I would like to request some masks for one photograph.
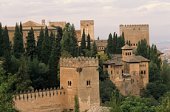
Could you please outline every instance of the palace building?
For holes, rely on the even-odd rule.
[[[149,60],[141,56],[137,55],[136,56],[133,52],[133,48],[131,46],[127,45],[126,44],[123,48],[122,46],[122,54],[117,54],[113,55],[112,59],[107,61],[103,64],[103,69],[109,73],[110,80],[112,81],[119,90],[121,94],[125,95],[135,95],[139,96],[141,92],[141,90],[145,88],[149,81]]]

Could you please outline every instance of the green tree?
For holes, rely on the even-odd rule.
[[[2,67],[1,65],[0,67],[0,112],[16,112],[16,110],[12,107],[14,107],[13,104],[13,93],[12,88],[16,80],[16,76],[15,75],[11,75],[11,74],[6,75],[6,73]]]
[[[99,88],[100,86],[100,95],[102,103],[105,103],[109,102],[112,96],[112,94],[116,89],[115,85],[114,85],[110,79],[105,79],[107,80],[100,81],[99,86],[100,84]]]
[[[113,53],[115,54],[117,51],[118,42],[118,38],[116,33],[115,31],[113,35],[113,39],[112,42],[113,40],[112,44],[114,45],[112,45]]]
[[[120,107],[121,105],[121,101],[119,100],[118,99],[116,95],[114,94],[113,94],[110,101],[110,108],[111,106],[110,112],[122,112],[121,108]]]
[[[155,112],[155,106],[151,103],[155,100],[145,98],[135,97],[126,97],[124,101],[121,102],[121,106],[120,107],[122,111],[123,112]]]
[[[23,38],[23,32],[22,23],[20,21],[20,31]]]
[[[155,112],[170,112],[170,92],[167,92],[161,99],[161,104],[158,106],[156,108],[157,111]]]
[[[81,42],[81,47],[80,45],[82,55],[85,56],[86,43],[86,39],[85,30],[83,28],[83,32]]]
[[[35,57],[32,61],[28,60],[27,64],[28,68],[28,73],[30,77],[32,84],[31,82],[31,86],[35,89],[41,89],[48,88],[50,87],[50,83],[52,83],[48,80],[49,66],[41,62],[36,58]]]
[[[48,30],[47,25],[45,29],[45,34],[44,39],[42,45],[41,56],[41,60],[43,63],[48,64],[48,60],[50,56],[51,55],[49,55],[51,51],[50,47],[51,49],[50,45],[51,47],[50,42],[50,40],[48,32]]]
[[[90,35],[88,33],[87,40],[87,49],[90,50],[91,50],[91,46],[90,39]]]
[[[3,33],[2,24],[0,22],[0,57],[4,56],[3,55],[3,49],[4,51],[3,46]]]
[[[162,77],[163,81],[163,82],[167,87],[169,91],[170,89],[170,65],[166,62],[168,61],[164,61],[162,65],[161,73],[160,73]]]
[[[70,31],[71,35],[70,33],[71,36],[73,45],[72,46],[72,51],[71,49],[72,53],[71,53],[73,57],[77,57],[78,55],[78,45],[77,38],[74,25],[72,23],[71,28],[71,33]]]
[[[53,32],[51,32],[49,38],[50,51],[50,55],[52,50],[53,44],[53,43],[55,40],[55,36]]]
[[[144,56],[142,57],[148,58],[148,54],[149,56],[148,51],[148,47],[147,42],[144,38],[144,40],[139,41],[137,45],[136,54],[139,55]]]
[[[10,46],[9,38],[8,31],[7,27],[5,26],[3,33],[3,46],[2,44],[3,48],[3,52],[4,50],[3,56],[5,60],[4,61],[6,62],[3,63],[4,67],[4,68],[8,73],[10,70],[11,65],[10,67],[11,63],[11,59]]]
[[[75,106],[74,104],[75,111],[73,112],[80,112],[79,108],[79,104],[78,97],[76,95],[74,99],[75,101]]]
[[[64,29],[63,30],[63,34],[61,42],[62,50],[62,56],[71,56],[76,57],[78,54],[77,50],[78,52],[78,46],[77,39],[75,31],[74,25],[70,25],[70,23],[67,23]]]
[[[157,64],[152,61],[151,61],[149,65],[149,82],[152,82],[161,81],[161,77],[160,70],[157,65]]]
[[[167,86],[165,84],[158,82],[151,82],[147,85],[146,90],[144,94],[145,97],[153,97],[157,100],[164,94],[167,92]]]
[[[111,54],[113,54],[113,48],[114,48],[112,35],[110,32],[107,42],[107,44],[106,51],[108,55]]]
[[[96,57],[97,53],[97,46],[94,40],[92,47],[92,57]]]
[[[58,69],[59,65],[58,67],[59,63],[59,59],[61,54],[60,51],[60,44],[59,46],[60,43],[59,38],[56,38],[53,44],[53,46],[49,61],[49,68],[50,72],[49,70],[50,75],[49,73],[49,78],[51,85],[51,87],[54,87],[59,86],[59,80]]]
[[[15,29],[14,38],[13,51],[16,58],[20,58],[21,56],[24,52],[23,39],[22,32],[21,34],[20,29],[18,25],[16,23]]]
[[[21,92],[19,91],[31,90],[32,89],[31,84],[32,83],[30,78],[30,74],[28,73],[29,69],[28,68],[28,64],[25,58],[24,60],[24,57],[21,57],[21,64],[18,71],[16,75],[17,75],[17,76],[16,91]]]
[[[42,45],[44,38],[44,30],[42,28],[40,31],[39,37],[37,43],[37,55],[39,60],[42,60],[42,54],[41,56],[42,50]]]
[[[36,48],[34,35],[34,31],[31,27],[31,29],[28,33],[26,47],[26,53],[28,57],[30,57],[31,60],[33,60],[34,56],[35,58],[36,52]]]

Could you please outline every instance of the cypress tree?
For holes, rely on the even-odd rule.
[[[97,51],[97,46],[95,42],[93,42],[92,51],[92,57],[96,57]]]
[[[3,31],[1,23],[0,24],[0,57],[4,56],[3,55],[3,49],[4,51],[3,46]]]
[[[87,40],[87,49],[90,50],[91,49],[90,36],[88,33]]]
[[[49,80],[51,84],[50,86],[52,87],[57,86],[59,86],[59,74],[58,76],[59,72],[58,74],[59,68],[58,70],[59,66],[59,61],[61,54],[61,47],[60,43],[62,35],[62,31],[61,33],[62,30],[59,28],[57,28],[57,36],[55,37],[58,37],[54,40],[51,53],[49,61],[49,74],[50,72],[49,76]]]
[[[108,55],[111,54],[113,54],[113,46],[114,48],[112,35],[110,32],[107,42],[108,44],[107,43],[106,51]]]
[[[32,28],[31,29],[28,33],[26,47],[26,53],[29,58],[30,56],[31,62],[36,54],[36,48],[35,43],[34,32]]]
[[[16,58],[20,58],[21,56],[24,52],[23,39],[22,32],[21,34],[20,29],[18,25],[16,24],[14,36],[14,40],[13,51]]]
[[[9,39],[8,30],[6,26],[5,27],[3,33],[3,47],[4,51],[3,56],[5,59],[4,65],[4,69],[8,72],[10,71],[11,60],[10,47],[10,43]]]
[[[148,57],[148,47],[147,42],[144,38],[144,40],[139,41],[137,46],[137,50],[136,48],[137,55],[140,55],[146,58]]]
[[[20,21],[20,31],[22,35],[23,38],[23,33],[22,24]]]
[[[71,47],[73,46],[70,46],[70,39],[71,41],[70,34],[70,23],[68,23],[64,26],[66,27],[63,29],[63,34],[61,43],[62,49],[62,54],[66,52],[68,55],[71,55],[70,48]]]
[[[83,28],[83,32],[81,42],[81,51],[84,56],[85,54],[86,44],[86,40],[85,37],[86,39],[85,34],[85,30]]]
[[[79,56],[78,55],[78,44],[76,34],[74,25],[72,23],[71,27],[71,31],[70,34],[71,32],[72,44],[73,44],[72,47],[73,45],[72,49],[72,53],[71,53],[73,57]]]
[[[71,56],[76,57],[78,54],[77,50],[78,52],[78,46],[77,39],[75,31],[74,25],[70,25],[70,23],[67,23],[63,31],[63,35],[61,43],[62,47],[62,56],[68,57]]]
[[[51,53],[52,49],[53,43],[55,40],[55,36],[53,32],[51,32],[49,38],[50,51]]]
[[[74,101],[75,102],[74,107],[75,108],[74,112],[80,112],[79,107],[79,103],[78,98],[79,97],[75,96]]]
[[[120,44],[116,42],[118,42],[117,37],[117,35],[114,31],[113,42],[113,53],[117,53],[117,49],[118,45],[116,44]]]
[[[48,29],[46,26],[45,31],[45,36],[42,44],[41,57],[41,61],[46,64],[48,63],[48,61],[50,54],[49,56],[50,52],[51,49],[50,48],[50,43],[48,31]]]
[[[41,57],[42,45],[44,38],[44,31],[45,30],[41,29],[37,43],[37,55],[39,60],[43,59]]]

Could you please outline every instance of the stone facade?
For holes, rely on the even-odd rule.
[[[99,77],[98,66],[99,64],[98,59],[94,58],[89,58],[79,57],[77,58],[61,58],[60,61],[60,89],[40,90],[38,91],[26,92],[16,95],[15,94],[14,101],[15,107],[22,112],[50,112],[52,111],[59,112],[65,109],[70,110],[74,110],[74,101],[75,96],[78,96],[80,111],[85,111],[89,109],[94,106],[100,106],[99,85]]]
[[[107,46],[107,40],[95,40],[95,41],[97,48],[98,53],[99,52],[103,52],[103,54]]]
[[[42,23],[37,23],[33,21],[28,21],[22,24],[23,28],[23,34],[24,46],[26,43],[26,38],[28,35],[29,30],[30,32],[31,26],[34,30],[34,33],[35,39],[37,42],[39,35],[41,29],[45,29],[46,25],[48,27],[49,33],[52,32],[55,34],[56,34],[56,28],[54,27],[60,26],[58,27],[64,28],[66,24],[66,22],[65,21],[57,22],[49,22],[48,26],[45,22],[45,20],[42,20]],[[83,34],[83,29],[85,29],[85,32],[86,36],[89,34],[91,38],[91,41],[95,40],[94,39],[94,21],[92,20],[81,20],[80,23],[80,30],[76,30],[77,39],[79,43],[81,42],[82,32]],[[9,38],[12,43],[13,43],[14,34],[15,30],[15,26],[10,26],[9,28],[8,26],[9,34]]]
[[[146,40],[149,46],[149,25],[147,24],[142,24],[140,25],[120,25],[120,34],[121,36],[123,32],[124,33],[125,41],[125,42],[130,41],[130,46],[133,46],[131,47],[136,48],[139,41],[143,39],[147,39]]]
[[[123,95],[134,95],[139,96],[142,89],[145,88],[149,81],[149,60],[141,56],[137,56],[134,54],[133,53],[132,49],[134,49],[130,46],[126,45],[123,47],[122,48],[122,55],[114,55],[112,59],[104,63],[103,67],[106,72],[107,70],[110,76],[110,79],[116,86]]]

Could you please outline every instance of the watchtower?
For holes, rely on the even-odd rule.
[[[78,96],[79,104],[81,112],[82,111],[84,111],[88,109],[92,106],[98,106],[100,105],[99,88],[99,76],[98,67],[99,63],[97,58],[89,58],[83,57],[79,57],[77,58],[61,58],[60,61],[60,84],[61,88],[63,87],[68,93],[67,97],[68,101],[67,100],[69,109],[73,109],[74,107],[74,97],[77,96]]]
[[[94,20],[81,20],[80,23],[81,33],[81,37],[83,33],[83,28],[85,31],[85,32],[86,38],[89,33],[91,40],[94,40]]]
[[[130,46],[133,46],[131,47],[136,48],[139,41],[144,40],[142,39],[146,39],[146,40],[149,46],[149,25],[147,24],[140,24],[138,25],[120,25],[120,34],[121,36],[123,32],[124,33],[125,41],[125,42],[129,42],[130,40]]]

